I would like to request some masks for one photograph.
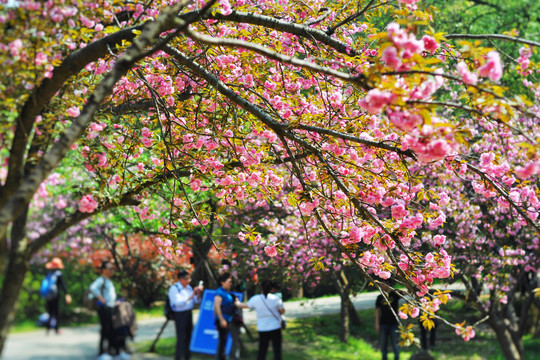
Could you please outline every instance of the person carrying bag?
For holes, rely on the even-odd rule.
[[[274,294],[279,289],[279,285],[275,281],[266,280],[261,283],[262,289],[262,294],[254,295],[246,304],[236,303],[237,307],[255,309],[257,314],[257,328],[259,335],[259,344],[257,360],[265,360],[269,345],[271,341],[274,355],[274,360],[282,360],[282,330],[287,325],[280,315],[285,314],[283,303],[280,297]]]

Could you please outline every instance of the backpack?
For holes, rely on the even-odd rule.
[[[164,310],[164,314],[167,320],[174,320],[174,312],[171,305],[169,295],[167,294],[165,301]],[[180,289],[177,284],[173,285],[174,287],[175,285],[180,292]]]
[[[39,293],[41,297],[48,301],[58,296],[57,276],[58,277],[57,271],[53,272],[49,272],[46,277],[42,281],[40,287]]]

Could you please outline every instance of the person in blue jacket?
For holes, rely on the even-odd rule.
[[[230,355],[230,360],[238,360],[239,356],[240,325],[232,321],[234,313],[237,311],[235,304],[235,298],[233,294],[231,294],[232,282],[232,277],[230,273],[226,272],[219,276],[218,282],[221,286],[217,289],[214,300],[214,305],[215,321],[219,336],[216,358],[218,360],[226,360],[225,349],[228,334],[230,333],[232,337],[232,345]]]
[[[72,301],[71,295],[68,292],[67,287],[62,272],[64,268],[62,260],[55,256],[52,260],[46,263],[45,267],[49,272],[54,283],[52,285],[56,291],[53,291],[51,296],[46,298],[46,309],[49,316],[46,325],[47,335],[51,329],[54,329],[57,334],[60,334],[59,324],[60,320],[59,316],[60,292],[65,293],[64,298],[66,305],[70,305]]]

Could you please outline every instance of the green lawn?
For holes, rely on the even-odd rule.
[[[347,344],[339,342],[339,316],[335,315],[289,321],[288,326],[284,333],[283,348],[284,358],[290,360],[355,360],[359,359],[372,360],[380,360],[381,356],[378,350],[378,340],[373,326],[374,310],[359,311],[362,326],[351,326],[351,338]],[[438,343],[432,354],[437,360],[504,360],[493,335],[488,331],[480,331],[475,339],[465,342],[455,335],[450,327],[441,325],[438,331]],[[533,339],[527,336],[524,341],[528,360],[538,360],[540,352],[540,339]],[[174,357],[175,339],[160,339],[156,347],[156,352],[161,355]],[[244,350],[241,358],[252,359],[256,358],[257,342],[250,341],[248,335],[242,335]],[[415,346],[401,349],[400,359],[407,360],[419,349]],[[214,359],[213,355],[193,354],[192,360],[205,360]],[[136,343],[137,350],[143,352],[149,349],[151,342]],[[256,336],[255,328],[250,328],[251,332]],[[268,359],[272,358],[269,354]]]

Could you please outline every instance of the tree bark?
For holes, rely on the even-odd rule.
[[[340,332],[339,337],[341,342],[347,343],[350,335],[350,323],[349,310],[350,300],[348,296],[348,284],[343,284],[340,280],[335,272],[331,270],[331,276],[335,287],[339,294],[341,300],[340,303]],[[346,281],[346,278],[344,278],[344,274],[340,273],[340,274]]]
[[[19,254],[10,258],[7,268],[6,274],[2,286],[2,292],[0,298],[0,353],[2,353],[8,334],[9,329],[13,323],[18,306],[18,300],[25,276],[29,268],[28,262],[27,258]]]
[[[359,317],[357,312],[349,296],[347,294],[346,300],[350,318],[351,324],[356,325],[361,325],[360,317]]]
[[[304,295],[303,286],[300,276],[294,275],[291,279],[291,297],[297,299],[303,298]]]
[[[491,319],[490,324],[492,328],[495,332],[498,340],[499,345],[504,355],[506,360],[524,360],[524,350],[522,341],[517,341],[513,332],[506,320],[498,318],[500,319]]]
[[[349,300],[347,295],[342,296],[340,295],[341,299],[340,318],[340,341],[347,344],[350,334],[350,325],[349,308],[347,300]]]
[[[3,280],[0,296],[0,354],[2,353],[9,330],[14,320],[18,305],[19,294],[20,294],[25,276],[29,268],[29,256],[26,240],[25,231],[28,208],[27,205],[26,211],[13,222],[10,253],[6,269]]]

